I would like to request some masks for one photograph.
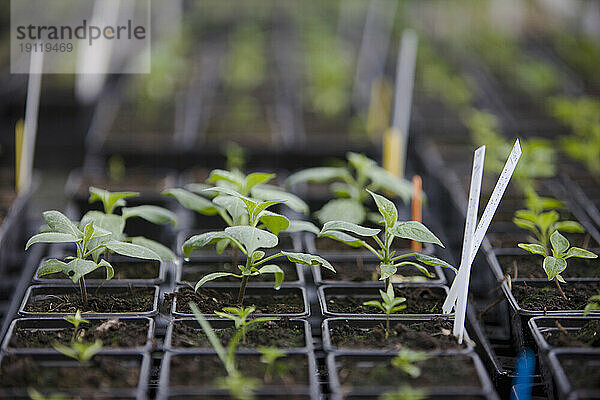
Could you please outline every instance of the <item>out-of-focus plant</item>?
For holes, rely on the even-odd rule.
[[[600,65],[600,47],[596,39],[588,35],[575,33],[570,31],[561,31],[553,35],[552,42],[554,47],[559,55],[569,63],[574,69],[582,74],[586,80],[595,85],[600,85],[600,76],[598,73],[598,65]]]

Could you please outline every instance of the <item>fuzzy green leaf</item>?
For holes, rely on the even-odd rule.
[[[564,258],[566,259],[571,257],[582,258],[587,258],[591,259],[599,257],[596,254],[584,249],[577,247],[571,247],[566,253]]]
[[[518,247],[530,252],[534,254],[540,255],[545,257],[546,253],[544,247],[538,244],[530,244],[520,243],[519,242]]]
[[[382,231],[379,229],[374,229],[361,226],[350,222],[342,221],[329,221],[324,224],[322,231],[324,233],[329,230],[333,230],[344,231],[350,232],[360,236],[369,237],[375,236]]]
[[[326,268],[334,272],[336,271],[333,266],[326,260],[319,256],[303,253],[298,253],[282,251],[281,253],[288,258],[291,262],[299,264],[304,264],[314,266],[321,266]]]
[[[330,221],[345,221],[359,224],[363,222],[366,216],[366,212],[364,206],[356,200],[352,199],[333,199],[327,203],[319,210],[315,214],[319,222],[323,224]]]
[[[329,167],[318,167],[316,168],[309,168],[290,175],[286,181],[286,185],[292,186],[296,184],[304,182],[323,183],[336,179],[343,180],[349,178],[349,173],[345,168]]]
[[[37,271],[36,276],[39,278],[46,275],[65,271],[67,263],[57,259],[49,259],[44,261]]]
[[[282,231],[288,228],[290,224],[290,222],[287,218],[282,215],[268,211],[269,210],[263,210],[259,217],[259,221],[263,223],[268,230],[277,235]]]
[[[557,253],[556,256],[559,256],[563,254],[568,249],[570,245],[568,241],[559,231],[554,231],[550,237],[550,241],[554,250]]]
[[[32,245],[36,243],[74,243],[82,240],[70,234],[65,233],[49,232],[37,234],[30,238],[26,245],[25,250],[26,250]]]
[[[355,247],[359,247],[364,246],[365,242],[346,233],[339,231],[334,231],[330,230],[325,233],[321,233],[317,236],[321,237],[325,237],[333,239],[344,243],[350,246]]]
[[[398,217],[398,213],[396,207],[393,202],[383,196],[377,194],[367,190],[374,199],[380,213],[384,219],[387,228],[389,229],[393,228],[396,224]]]
[[[212,232],[208,232],[193,236],[186,240],[183,245],[183,249],[185,257],[189,257],[190,253],[194,250],[205,246],[211,243],[214,243],[220,240],[229,239],[229,235],[224,232],[220,231],[216,231]]]
[[[553,279],[565,270],[567,266],[567,263],[565,259],[548,256],[544,258],[543,267],[546,273],[549,281]]]
[[[98,267],[105,267],[106,269],[106,280],[109,280],[113,278],[114,276],[114,269],[111,264],[107,261],[103,259],[98,263]]]
[[[444,247],[442,243],[426,226],[419,222],[415,221],[409,221],[405,222],[398,222],[391,231],[392,234],[398,237],[424,243],[432,243]]]
[[[423,254],[416,254],[415,256],[416,260],[430,266],[438,266],[444,268],[446,268],[452,270],[455,274],[458,272],[456,268],[445,261],[435,257]]]
[[[290,220],[288,228],[284,229],[283,232],[293,233],[294,232],[309,232],[318,235],[319,231],[318,227],[312,223],[308,221],[294,220]]]
[[[269,264],[262,267],[258,270],[260,274],[271,273],[275,275],[275,280],[274,289],[278,290],[281,286],[282,283],[284,279],[284,271],[278,266],[273,264]]]
[[[262,185],[255,186],[251,191],[252,197],[259,200],[273,200],[277,199],[285,201],[285,205],[294,211],[302,213],[306,215],[309,213],[309,206],[301,199],[295,195],[284,191],[272,185],[260,184]]]
[[[260,248],[272,248],[278,245],[278,239],[276,235],[264,230],[249,226],[236,226],[232,227],[225,228],[225,233],[243,245],[246,250],[247,254],[252,254],[256,250]]]
[[[218,211],[215,205],[209,200],[183,189],[173,188],[174,189],[169,189],[162,192],[163,195],[175,198],[183,207],[204,215],[216,215]]]
[[[159,261],[161,260],[160,256],[153,251],[145,247],[134,244],[112,240],[105,243],[105,246],[110,250],[121,255],[135,258],[156,260]]]
[[[52,210],[43,212],[43,217],[51,232],[55,232],[69,234],[78,238],[83,238],[83,232],[72,222],[63,214],[56,210]]]
[[[133,217],[139,217],[155,224],[166,224],[170,223],[174,226],[176,226],[178,220],[176,215],[172,212],[162,207],[150,205],[142,205],[140,206],[122,208],[122,216],[126,220]]]
[[[166,246],[160,243],[150,239],[143,237],[139,236],[129,238],[133,244],[141,246],[151,250],[159,256],[162,261],[176,261],[177,259],[176,255]]]
[[[89,200],[89,204],[100,200],[103,204],[104,210],[106,214],[112,214],[115,207],[119,206],[123,206],[126,204],[124,199],[138,196],[141,194],[138,192],[111,192],[101,189],[93,187],[89,188],[90,195]]]
[[[235,278],[241,279],[243,275],[237,275],[232,273],[226,272],[216,272],[207,275],[201,278],[201,280],[196,283],[194,291],[195,290],[196,291],[203,285],[207,282],[223,277],[230,276],[237,277]]]
[[[383,264],[384,265],[380,265],[380,276],[379,280],[384,280],[390,277],[396,273],[397,271],[397,267],[393,265],[389,265]]]

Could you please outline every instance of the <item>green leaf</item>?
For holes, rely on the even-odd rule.
[[[383,306],[379,301],[375,300],[370,300],[372,301],[363,302],[363,305],[366,306],[376,307],[377,308],[384,312],[385,312],[385,308]]]
[[[112,238],[117,240],[121,239],[124,229],[125,225],[125,221],[123,217],[118,215],[110,214],[106,214],[102,212],[93,210],[87,212],[83,217],[80,222],[80,227],[86,226],[89,222],[93,222],[95,229],[100,228],[109,232],[113,234]]]
[[[545,248],[542,246],[538,244],[530,244],[520,243],[519,242],[518,247],[530,252],[534,254],[540,255],[545,257],[546,255]]]
[[[290,233],[297,232],[303,232],[301,231],[313,233],[317,235],[319,234],[319,230],[317,226],[312,223],[308,221],[296,220],[290,220],[288,228],[285,229],[281,232],[286,232]]]
[[[330,185],[330,190],[334,193],[335,197],[340,198],[352,198],[357,199],[360,197],[360,193],[359,189],[355,186],[346,183],[340,182],[335,182]]]
[[[581,224],[575,221],[559,221],[554,224],[553,228],[560,231],[568,233],[583,233],[586,231],[585,230]]]
[[[219,169],[215,169],[210,173],[209,177],[206,182],[209,183],[216,183],[220,181],[224,181],[233,184],[241,191],[245,183],[245,177],[241,174]]]
[[[114,276],[114,269],[111,264],[107,261],[103,259],[98,263],[98,267],[105,267],[106,269],[106,280],[109,280],[113,278]]]
[[[226,272],[215,272],[217,273],[212,273],[205,276],[199,281],[196,283],[194,291],[195,290],[196,291],[203,285],[207,282],[223,277],[230,276],[237,277],[235,278],[241,279],[243,275],[237,275],[232,273]]]
[[[64,233],[48,232],[46,233],[41,233],[37,234],[30,238],[26,245],[25,250],[26,250],[32,245],[36,243],[67,243],[72,242],[74,243],[82,240],[70,234]]]
[[[264,210],[259,217],[259,221],[263,223],[268,230],[277,235],[282,231],[288,228],[290,224],[290,222],[287,218],[282,215],[268,211],[269,210]]]
[[[384,169],[378,166],[373,166],[367,170],[367,175],[373,183],[370,185],[378,190],[384,190],[400,197],[405,204],[409,203],[412,197],[413,189],[412,184],[410,181],[396,177]]]
[[[251,218],[254,222],[268,207],[270,207],[274,205],[283,203],[283,201],[279,200],[272,200],[270,201],[266,201],[258,203],[254,208],[251,213]],[[289,225],[289,220],[288,223]]]
[[[162,192],[163,195],[172,197],[176,199],[183,207],[204,215],[216,215],[218,211],[214,204],[209,200],[183,189],[173,188],[174,189],[169,189]]]
[[[215,249],[217,253],[217,254],[221,255],[229,245],[232,242],[228,239],[220,239],[216,241],[215,245]]]
[[[379,229],[374,229],[361,226],[350,222],[342,221],[330,221],[325,223],[321,231],[323,233],[329,230],[333,230],[344,231],[350,232],[360,236],[368,237],[372,237],[377,235],[382,231]]]
[[[584,249],[577,247],[571,247],[567,252],[564,258],[566,259],[572,257],[593,259],[599,257],[596,254]]]
[[[445,261],[435,257],[423,254],[416,254],[415,256],[416,260],[430,266],[436,266],[449,269],[453,271],[455,274],[458,272],[456,268]]]
[[[124,199],[138,196],[141,194],[137,192],[111,192],[101,189],[93,187],[89,188],[90,195],[89,200],[89,204],[100,200],[103,204],[104,210],[106,214],[112,214],[116,206],[121,206],[125,205]]]
[[[83,231],[84,233],[84,243],[86,243],[87,244],[91,239],[94,234],[95,230],[94,232],[93,222],[90,222],[85,226]]]
[[[194,193],[202,195],[204,190],[213,186],[211,185],[210,185],[202,183],[192,183],[185,185],[183,188]]]
[[[254,252],[251,257],[252,258],[252,262],[254,263],[260,260],[265,256],[265,252],[258,250]]]
[[[319,211],[315,212],[315,215],[319,221],[319,222],[323,224],[330,221],[345,221],[359,224],[364,221],[366,214],[365,208],[361,203],[354,199],[333,199],[325,204]]]
[[[379,280],[384,280],[395,274],[397,271],[397,267],[393,265],[381,264],[383,265],[380,265],[380,276]]]
[[[225,209],[229,213],[233,220],[236,224],[242,221],[242,217],[247,217],[248,213],[247,207],[243,201],[240,198],[228,195],[219,195],[213,199],[213,203]]]
[[[547,231],[550,227],[552,225],[560,219],[558,212],[557,212],[553,210],[551,211],[539,214],[538,218],[538,222],[537,222],[540,227],[540,230],[543,232]]]
[[[383,217],[387,228],[391,229],[395,226],[398,218],[398,213],[396,207],[393,202],[382,196],[367,190],[371,195],[374,199],[380,213]]]
[[[514,214],[517,219],[523,219],[534,224],[536,224],[537,223],[538,215],[532,211],[528,210],[516,210]]]
[[[252,189],[256,186],[260,184],[266,183],[274,178],[277,175],[267,173],[255,172],[257,173],[252,173],[247,176],[244,183],[243,192],[249,194]]]
[[[416,268],[427,277],[432,278],[433,278],[433,275],[423,266],[419,264],[415,263],[411,261],[405,261],[398,264],[396,265],[400,267],[405,266],[412,266]],[[456,269],[453,267],[449,267],[451,268],[457,273]]]
[[[216,231],[212,232],[208,232],[193,236],[186,240],[183,245],[183,249],[185,257],[189,257],[190,253],[194,250],[216,242],[223,239],[229,239],[230,237],[227,233],[220,231]]]
[[[93,271],[100,266],[94,262],[90,260],[86,260],[75,258],[65,265],[63,272],[70,277],[71,280],[76,284],[80,279],[82,277]]]
[[[361,153],[351,152],[347,152],[346,157],[350,165],[357,171],[364,173],[373,167],[377,165],[376,161],[373,160]]]
[[[544,258],[543,267],[548,277],[548,280],[552,280],[558,275],[565,270],[567,266],[567,263],[565,259],[548,256]]]
[[[246,250],[247,254],[252,254],[256,250],[260,248],[271,248],[277,246],[278,242],[277,236],[269,232],[250,226],[235,226],[226,228],[225,231],[230,237],[236,240],[243,245]]]
[[[556,256],[559,256],[563,254],[568,249],[570,245],[568,241],[559,231],[554,231],[550,237],[550,241],[554,250],[555,250],[556,254]]]
[[[39,278],[46,275],[61,272],[65,272],[67,264],[61,260],[55,259],[49,259],[44,261],[37,271],[36,276]]]
[[[142,205],[140,206],[122,208],[122,215],[125,220],[134,217],[139,217],[155,224],[166,224],[171,223],[173,226],[177,226],[177,216],[172,212],[162,207],[150,205]]]
[[[278,290],[281,286],[282,283],[284,279],[284,271],[278,266],[273,264],[269,264],[262,267],[258,270],[260,274],[270,273],[275,274],[275,280],[274,289]]]
[[[294,211],[307,215],[309,212],[309,206],[301,199],[295,195],[282,190],[272,185],[261,184],[253,188],[251,192],[253,198],[260,200],[273,200],[277,199],[285,201],[285,205]]]
[[[177,259],[176,255],[166,246],[160,243],[150,239],[141,236],[128,238],[133,244],[144,247],[151,250],[155,253],[160,257],[161,261],[176,261]]]
[[[350,178],[350,174],[345,168],[329,167],[319,167],[315,168],[309,168],[290,175],[286,181],[286,185],[291,186],[303,182],[324,183],[335,179],[344,180]]]
[[[402,238],[416,241],[424,243],[432,243],[444,247],[441,241],[426,227],[422,223],[415,221],[409,221],[405,222],[399,222],[391,231],[392,234],[398,237]]]
[[[136,258],[144,259],[148,259],[160,261],[160,256],[153,251],[145,247],[134,244],[112,240],[105,243],[105,246],[110,250],[121,255]]]
[[[83,238],[83,232],[78,229],[76,225],[72,222],[64,215],[58,211],[54,210],[43,212],[43,217],[46,223],[52,232],[55,232],[69,234],[75,237],[79,238]]]
[[[530,231],[535,232],[537,231],[537,227],[536,223],[530,221],[525,219],[517,218],[513,218],[512,220],[515,225],[523,229],[529,230]]]
[[[298,253],[282,251],[281,253],[288,258],[291,262],[299,264],[304,264],[314,266],[321,266],[326,268],[334,272],[336,272],[333,266],[326,260],[319,256],[303,253]]]
[[[320,233],[317,237],[325,237],[333,239],[344,243],[350,246],[355,247],[359,247],[364,246],[365,242],[361,240],[343,232],[339,231],[334,231],[330,230],[325,233]]]

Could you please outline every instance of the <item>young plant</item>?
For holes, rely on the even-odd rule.
[[[218,247],[225,241],[226,245],[230,244],[240,250],[246,258],[245,265],[238,265],[241,274],[226,272],[217,272],[206,275],[195,285],[195,292],[206,282],[226,276],[231,276],[241,280],[238,298],[238,304],[242,305],[247,284],[251,277],[267,273],[275,276],[275,289],[279,289],[284,279],[284,272],[278,265],[266,263],[280,257],[286,257],[290,262],[315,266],[322,266],[336,272],[330,263],[319,256],[309,254],[281,251],[272,255],[265,257],[265,252],[261,250],[276,247],[279,241],[277,234],[290,226],[290,221],[282,215],[266,210],[270,206],[284,202],[279,200],[265,201],[259,201],[243,196],[232,190],[221,187],[210,189],[225,193],[231,199],[240,200],[239,205],[246,217],[250,221],[248,225],[226,227],[224,231],[212,231],[193,236],[183,244],[183,251],[186,258],[193,250],[216,242]]]
[[[557,230],[570,233],[583,233],[584,229],[577,221],[559,221],[560,217],[558,213],[555,209],[563,207],[563,203],[555,199],[538,196],[534,191],[529,191],[526,196],[526,209],[516,211],[512,222],[519,227],[530,231],[533,235],[535,242],[543,246],[546,251],[549,251],[550,237]]]
[[[394,238],[406,239],[424,243],[432,243],[443,247],[441,241],[422,223],[415,221],[399,221],[397,209],[393,202],[382,196],[367,190],[374,200],[381,216],[383,229],[383,237],[380,236],[381,229],[369,228],[345,221],[332,221],[325,223],[318,237],[327,237],[344,243],[354,247],[364,247],[379,259],[380,280],[384,280],[386,293],[390,285],[390,277],[396,273],[399,267],[408,266],[413,266],[420,270],[425,276],[431,277],[430,272],[422,265],[406,259],[413,256],[417,261],[429,266],[438,266],[456,271],[454,267],[442,260],[435,257],[413,252],[399,255],[391,249]],[[378,245],[377,250],[363,238],[370,238]]]
[[[109,251],[129,257],[161,261],[160,256],[146,247],[117,239],[112,232],[98,227],[93,220],[84,219],[77,225],[60,212],[52,210],[42,213],[48,228],[30,238],[26,245],[26,250],[32,245],[38,243],[75,243],[77,255],[66,257],[64,261],[52,258],[44,261],[36,273],[38,277],[54,273],[61,272],[70,277],[74,283],[79,283],[83,302],[86,306],[88,299],[84,276],[101,267],[106,267],[106,280],[110,280],[114,275],[114,269],[108,261],[100,258],[105,252]]]
[[[379,396],[379,400],[425,400],[427,397],[427,393],[425,390],[417,388],[413,388],[409,386],[402,386],[397,390],[393,392],[386,392]]]
[[[579,247],[571,247],[568,240],[556,229],[550,237],[552,255],[548,255],[546,250],[541,244],[529,244],[519,243],[517,246],[532,253],[544,257],[543,268],[547,276],[549,281],[554,280],[561,296],[565,299],[567,298],[561,287],[559,282],[566,283],[561,274],[567,267],[567,259],[574,257],[591,259],[599,257],[595,254]]]
[[[102,350],[103,345],[101,339],[97,339],[92,343],[85,343],[78,340],[71,341],[70,347],[57,342],[52,345],[54,349],[58,351],[64,355],[79,361],[81,363],[87,362],[97,353]]]
[[[404,348],[399,351],[399,353],[392,359],[391,363],[393,367],[405,373],[413,378],[418,378],[421,374],[421,370],[415,363],[426,360],[429,358],[427,354],[423,352],[417,351],[412,350],[408,348]]]
[[[68,315],[63,318],[66,321],[72,325],[73,325],[74,329],[74,334],[73,332],[72,340],[74,340],[78,337],[79,329],[80,324],[84,323],[89,324],[89,320],[87,320],[81,317],[81,313],[79,309],[78,309],[74,315]]]
[[[31,400],[68,400],[67,396],[60,393],[56,393],[47,395],[47,396],[41,393],[35,389],[33,388],[28,388],[27,391],[28,395]]]
[[[276,374],[284,379],[288,375],[290,370],[290,366],[288,363],[280,361],[280,359],[285,357],[286,353],[282,350],[274,347],[259,347],[258,349],[261,354],[260,361],[266,365],[264,379],[265,383],[270,383],[274,375]]]
[[[588,299],[588,303],[586,305],[584,309],[584,316],[586,316],[592,311],[600,311],[600,292],[599,294],[592,296]]]
[[[369,301],[363,303],[363,305],[370,306],[378,308],[386,314],[386,327],[385,338],[388,339],[390,330],[390,314],[406,309],[406,305],[400,305],[406,301],[406,298],[402,297],[395,297],[393,285],[389,285],[386,292],[379,290],[381,298],[383,299],[383,302],[376,300]]]
[[[219,316],[234,321],[235,328],[242,331],[242,343],[246,344],[246,333],[249,327],[256,324],[277,320],[279,318],[273,317],[259,317],[248,320],[248,317],[257,309],[253,306],[248,307],[223,307],[224,312],[218,311],[213,312]]]
[[[286,184],[291,186],[302,182],[321,183],[332,182],[329,189],[336,196],[314,214],[322,224],[331,221],[344,221],[356,224],[362,224],[367,218],[376,221],[380,218],[369,215],[366,205],[369,199],[365,188],[374,192],[383,191],[399,196],[406,204],[410,199],[413,191],[411,183],[403,179],[398,178],[379,166],[376,162],[362,154],[350,152],[347,155],[347,164],[343,167],[320,167],[306,169],[293,174],[287,179]]]
[[[217,386],[223,389],[228,390],[231,396],[239,400],[250,400],[254,398],[253,392],[257,389],[261,387],[261,384],[257,379],[246,377],[240,372],[236,364],[235,353],[242,335],[242,331],[238,330],[229,343],[226,350],[222,345],[208,321],[205,319],[195,303],[190,302],[189,305],[196,319],[205,333],[217,355],[223,364],[228,376],[216,380]]]

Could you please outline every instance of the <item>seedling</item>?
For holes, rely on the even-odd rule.
[[[384,229],[383,241],[379,236],[382,229],[369,228],[345,221],[332,221],[325,223],[318,237],[327,237],[347,244],[353,247],[363,247],[375,255],[380,261],[380,280],[385,280],[385,287],[386,293],[390,285],[390,277],[396,273],[399,267],[408,266],[414,266],[426,276],[431,277],[431,273],[422,265],[414,261],[401,261],[412,256],[417,261],[430,266],[438,266],[451,269],[456,273],[456,269],[446,262],[435,257],[413,252],[399,255],[391,249],[394,238],[401,238],[423,243],[433,243],[443,247],[442,242],[422,223],[415,221],[408,221],[404,222],[398,220],[398,212],[393,202],[382,196],[367,190],[374,200],[379,210],[381,223]],[[377,250],[362,238],[370,238],[379,246]]]
[[[579,247],[571,247],[569,242],[557,229],[550,237],[550,241],[552,248],[552,255],[548,255],[545,248],[539,244],[530,244],[518,243],[519,247],[532,253],[544,257],[543,268],[547,276],[549,281],[554,280],[561,295],[565,300],[567,298],[561,287],[559,282],[566,283],[561,274],[567,267],[567,259],[574,257],[591,259],[599,257],[595,254]]]
[[[396,391],[383,393],[379,398],[379,400],[425,400],[427,397],[427,392],[422,389],[417,388],[413,388],[409,386],[403,386]]]
[[[391,363],[393,367],[405,373],[413,378],[418,378],[421,374],[421,369],[415,363],[426,360],[429,358],[427,354],[423,352],[417,351],[412,350],[408,348],[404,348],[392,359]]]
[[[279,200],[265,201],[255,200],[223,187],[218,187],[211,189],[225,194],[238,205],[240,209],[238,213],[243,213],[249,221],[248,225],[227,227],[224,231],[215,231],[193,236],[183,244],[183,251],[186,258],[194,250],[215,242],[219,247],[224,241],[238,248],[246,258],[246,265],[238,265],[241,274],[226,272],[216,272],[204,276],[195,286],[195,292],[205,283],[221,277],[231,276],[241,280],[238,298],[238,304],[242,305],[246,287],[250,277],[268,273],[275,276],[275,289],[279,289],[284,279],[284,272],[278,265],[265,263],[280,257],[286,257],[290,262],[315,266],[322,266],[336,272],[330,263],[324,259],[315,255],[282,251],[266,257],[261,248],[274,248],[279,242],[277,234],[290,226],[290,221],[282,215],[267,210],[270,206],[284,202]]]
[[[77,360],[81,363],[84,363],[90,360],[97,353],[102,350],[103,345],[101,340],[97,339],[94,343],[86,343],[76,340],[71,342],[70,347],[57,342],[52,345],[54,349],[66,356]]]
[[[28,395],[31,400],[68,400],[67,396],[60,393],[51,394],[46,396],[41,393],[35,389],[33,388],[28,388],[27,391]]]
[[[277,320],[279,318],[273,317],[259,317],[248,320],[248,317],[257,309],[253,306],[248,307],[223,307],[224,312],[216,311],[214,313],[219,316],[228,319],[233,320],[236,329],[242,331],[242,343],[246,344],[246,333],[249,327],[256,324]]]
[[[63,318],[66,321],[73,325],[74,329],[74,334],[73,332],[72,340],[76,340],[74,339],[78,336],[79,328],[80,324],[85,323],[89,323],[89,320],[87,320],[81,317],[81,313],[79,309],[78,309],[74,315],[68,315]]]
[[[583,233],[584,229],[577,221],[559,221],[560,217],[558,213],[555,209],[563,207],[563,203],[555,199],[538,196],[535,192],[531,191],[527,193],[526,204],[527,209],[516,211],[514,216],[513,221],[518,227],[528,230],[533,234],[535,242],[543,246],[545,250],[549,250],[549,241],[551,234],[558,230],[571,233]]]
[[[381,298],[383,299],[383,302],[376,300],[374,300],[363,303],[363,305],[369,306],[376,307],[383,311],[386,315],[386,327],[385,338],[388,339],[390,330],[390,314],[392,314],[405,309],[407,305],[400,305],[406,301],[406,298],[402,297],[395,297],[393,285],[389,285],[386,292],[379,290]]]
[[[334,182],[330,184],[330,190],[336,197],[325,204],[315,215],[322,224],[331,221],[344,221],[356,224],[361,224],[367,219],[374,221],[379,221],[379,215],[369,214],[366,205],[369,199],[365,188],[374,192],[384,191],[400,197],[405,203],[409,202],[412,195],[412,186],[410,182],[396,177],[381,167],[373,160],[362,154],[350,152],[347,155],[347,164],[343,167],[320,167],[306,169],[293,174],[286,181],[287,186],[305,182],[318,183]]]
[[[290,370],[290,366],[288,363],[280,361],[280,359],[285,357],[286,353],[282,350],[274,347],[259,347],[258,349],[261,354],[260,361],[266,365],[264,379],[265,383],[270,383],[272,381],[272,377],[276,374],[284,379],[288,375]]]
[[[242,335],[242,331],[238,330],[232,338],[229,343],[226,350],[222,345],[208,321],[205,319],[195,303],[190,302],[189,305],[196,319],[202,328],[226,370],[227,376],[216,380],[217,386],[228,391],[235,398],[241,400],[250,400],[254,398],[253,393],[256,389],[260,388],[261,384],[257,379],[246,377],[238,370],[235,359],[235,353]]]
[[[54,273],[61,272],[70,277],[74,283],[79,283],[83,302],[86,306],[88,299],[84,276],[101,267],[106,267],[106,280],[110,280],[114,275],[114,269],[108,261],[100,258],[107,250],[130,257],[160,261],[160,256],[153,251],[143,246],[123,241],[115,238],[112,232],[97,226],[95,221],[84,219],[78,225],[71,221],[64,215],[58,211],[44,211],[43,216],[48,228],[30,238],[26,245],[25,249],[36,243],[74,243],[76,247],[76,256],[65,257],[66,262],[56,259],[46,259],[36,273],[38,277]]]
[[[600,311],[600,293],[598,294],[590,297],[584,309],[584,316],[586,316],[592,311]]]

